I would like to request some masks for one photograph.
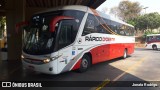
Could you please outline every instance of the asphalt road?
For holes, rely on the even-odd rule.
[[[30,72],[22,69],[21,64],[22,63],[12,62],[9,63],[5,62],[0,62],[0,71],[1,69],[0,77],[0,81],[40,81],[43,83],[54,83],[60,84],[59,87],[55,87],[56,85],[53,85],[54,87],[46,88],[38,88],[39,90],[41,89],[56,90],[136,90],[160,90],[160,51],[148,50],[149,49],[140,48],[136,48],[134,54],[131,55],[126,59],[119,58],[115,59],[105,62],[94,65],[90,67],[88,71],[83,73],[79,73],[75,71],[68,72],[57,75],[48,75],[34,72]],[[138,85],[140,86],[132,86],[133,84]],[[153,86],[157,86],[158,87],[153,87]]]

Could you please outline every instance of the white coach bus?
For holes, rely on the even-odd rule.
[[[109,60],[120,57],[126,58],[130,54],[134,53],[134,45],[135,41],[134,34],[134,27],[124,22],[101,13],[86,6],[81,6],[74,5],[70,6],[65,6],[52,9],[42,12],[33,15],[31,19],[28,23],[24,29],[24,33],[23,48],[22,57],[23,67],[27,69],[31,69],[35,71],[50,74],[58,74],[64,72],[78,69],[81,73],[85,71],[92,65],[101,62]]]
[[[151,35],[147,35],[146,38],[146,48],[155,50],[160,49],[160,34],[149,34]]]

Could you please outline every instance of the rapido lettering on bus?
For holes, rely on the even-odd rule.
[[[89,35],[91,36],[85,36],[85,41],[115,41],[115,38],[105,37],[96,37]]]

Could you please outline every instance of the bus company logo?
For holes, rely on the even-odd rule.
[[[82,39],[80,37],[78,40],[79,45],[80,44],[82,43]]]
[[[11,82],[2,82],[2,87],[11,87]]]
[[[85,36],[85,41],[115,41],[115,38],[105,37],[96,37],[89,35],[91,36]]]

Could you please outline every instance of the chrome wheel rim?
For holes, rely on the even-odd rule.
[[[82,67],[87,68],[88,67],[88,63],[87,59],[83,59],[82,62]]]

